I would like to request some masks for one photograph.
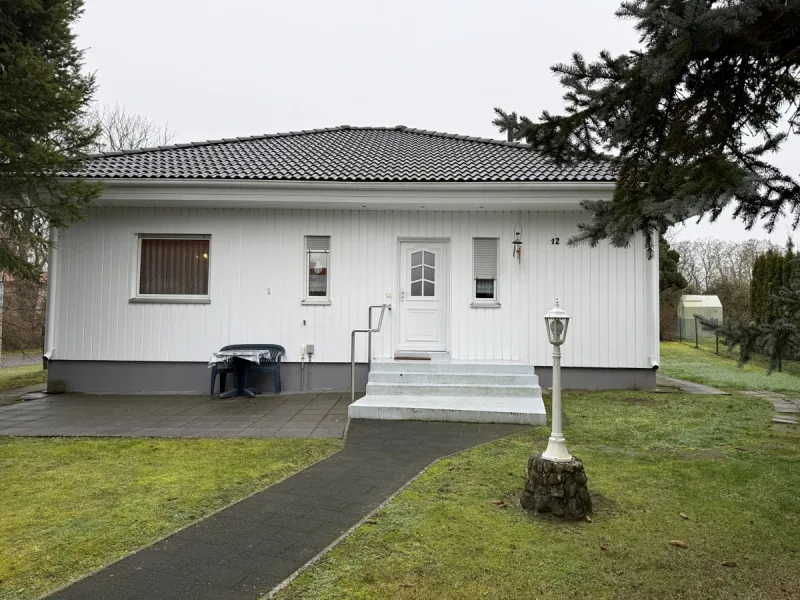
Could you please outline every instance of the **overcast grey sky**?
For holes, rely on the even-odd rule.
[[[638,45],[631,23],[614,18],[617,0],[210,0],[86,0],[84,16],[77,26],[78,44],[87,50],[87,67],[98,75],[100,103],[118,104],[177,130],[176,143],[341,125],[399,125],[483,137],[501,137],[491,124],[494,105],[535,117],[544,109],[560,110],[562,89],[547,67],[568,59],[574,50],[593,58],[602,48],[621,53]],[[686,225],[678,239],[711,236],[737,240],[769,237],[782,245],[789,228],[783,223],[772,237],[760,228],[750,231],[726,218],[713,225]],[[795,176],[800,170],[800,140],[791,140],[774,162]]]

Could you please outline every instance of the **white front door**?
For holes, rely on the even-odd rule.
[[[426,242],[400,242],[400,314],[398,351],[446,351],[447,321],[447,242]]]

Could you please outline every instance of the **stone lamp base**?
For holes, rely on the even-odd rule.
[[[554,462],[544,458],[540,455],[529,458],[524,490],[520,502],[523,507],[541,513],[548,513],[567,520],[584,520],[592,511],[591,499],[587,487],[587,479],[582,461],[574,457],[568,462]]]

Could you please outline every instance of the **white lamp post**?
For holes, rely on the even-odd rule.
[[[544,316],[549,341],[553,346],[552,400],[552,429],[547,448],[541,457],[554,462],[569,462],[573,459],[566,447],[565,441],[562,430],[560,361],[561,357],[560,347],[566,337],[570,317],[564,310],[559,307],[558,298],[554,307]]]

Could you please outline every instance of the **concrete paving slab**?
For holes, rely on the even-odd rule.
[[[203,395],[190,396],[182,395],[92,395],[76,394],[50,395],[37,400],[0,407],[0,436],[105,436],[180,437],[308,437],[319,427],[316,437],[342,437],[347,420],[335,407],[341,407],[345,413],[350,395],[342,391],[262,396],[247,400],[238,399],[222,400]]]
[[[657,387],[671,387],[679,389],[685,393],[694,394],[717,395],[730,395],[729,393],[710,386],[670,377],[662,374],[657,374]]]
[[[789,415],[773,415],[772,422],[781,424],[794,425],[798,425],[798,418],[787,416]]]
[[[762,390],[758,391],[747,391],[742,393],[755,396],[769,400],[773,408],[772,422],[779,425],[796,425],[800,424],[800,400],[787,397],[785,394],[767,390]]]
[[[41,393],[46,390],[46,383],[41,383],[0,393],[0,405],[4,405],[17,403],[21,399],[26,400],[32,400],[38,398],[23,398],[29,394]]]

